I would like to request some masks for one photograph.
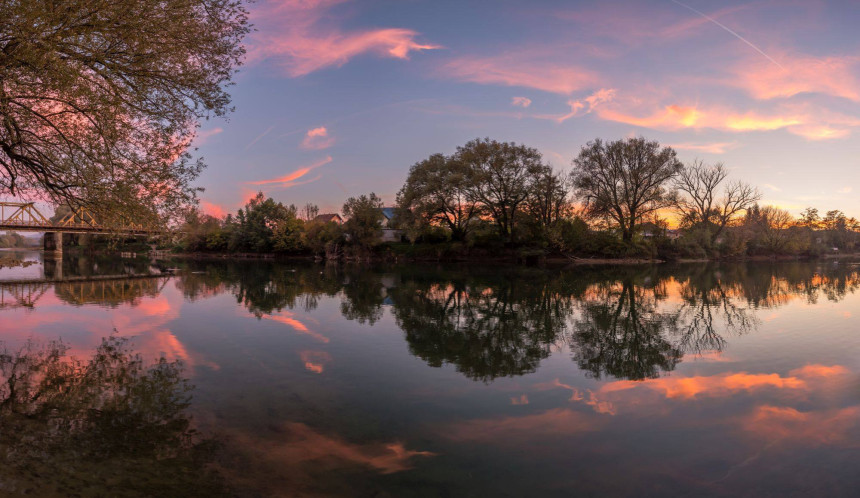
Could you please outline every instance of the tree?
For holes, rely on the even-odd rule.
[[[568,196],[567,183],[562,175],[547,167],[541,171],[532,183],[526,203],[526,210],[536,224],[540,227],[544,234],[571,211]]]
[[[458,148],[455,157],[463,166],[468,184],[468,192],[472,201],[480,203],[492,218],[505,242],[511,242],[515,220],[529,195],[533,182],[549,168],[542,163],[542,156],[536,149],[513,143],[505,143],[485,138],[473,140]]]
[[[204,164],[187,153],[201,119],[228,114],[231,99],[226,89],[245,52],[240,42],[249,30],[246,12],[240,0],[72,0],[61,2],[15,1],[0,3],[0,139],[0,191],[50,200],[55,204],[84,205],[105,224],[124,218],[152,223],[178,211],[176,207],[193,202],[197,191],[190,185]]]
[[[306,203],[304,207],[301,210],[301,219],[307,222],[313,220],[319,213],[319,208],[316,204],[310,203]]]
[[[665,187],[678,173],[682,168],[674,150],[669,147],[660,147],[659,143],[639,137],[607,142],[597,139],[585,145],[573,162],[574,168],[570,175],[576,195],[584,202],[588,215],[611,219],[618,225],[625,243],[631,243],[637,225],[645,216],[669,205],[672,199]]]
[[[680,170],[674,181],[674,187],[682,194],[674,198],[674,206],[680,215],[682,223],[692,228],[700,228],[705,231],[710,244],[714,244],[727,225],[731,223],[737,215],[759,200],[762,196],[755,188],[738,181],[723,185],[729,173],[722,164],[707,165],[700,161],[696,161]]]
[[[798,223],[800,225],[814,230],[820,228],[821,224],[821,218],[817,208],[807,207],[801,214]]]
[[[397,203],[400,208],[411,211],[416,218],[425,224],[441,224],[450,229],[452,240],[464,241],[470,227],[469,222],[478,214],[479,206],[470,199],[467,172],[460,161],[442,154],[433,154],[428,158],[413,165],[405,183],[397,197]]]
[[[276,202],[271,198],[266,198],[261,191],[237,213],[238,226],[234,232],[231,244],[232,249],[248,250],[256,252],[271,252],[275,247],[275,229],[296,218],[296,210],[294,206],[284,206],[281,202]],[[278,250],[285,250],[290,243],[282,239],[288,235],[282,232],[281,236],[282,240]]]
[[[772,206],[760,207],[754,204],[747,213],[744,222],[747,227],[753,231],[756,242],[764,249],[772,253],[779,253],[784,251],[791,241],[791,235],[789,231],[793,224],[793,217],[788,211]]]
[[[381,239],[381,232],[383,217],[383,202],[374,192],[368,195],[362,195],[357,198],[351,197],[344,203],[342,211],[348,220],[344,223],[344,231],[350,243],[363,248],[369,248],[379,243]]]

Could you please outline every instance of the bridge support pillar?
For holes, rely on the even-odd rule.
[[[60,256],[49,257],[44,257],[42,262],[43,266],[43,277],[47,280],[63,280],[63,261],[60,254]]]
[[[52,255],[55,257],[62,257],[63,243],[63,232],[44,232],[43,250],[46,255]]]

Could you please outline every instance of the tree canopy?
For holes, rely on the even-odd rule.
[[[240,0],[71,0],[59,2],[39,1],[0,2],[0,191],[30,199],[37,198],[59,204],[85,205],[106,223],[123,217],[152,223],[165,215],[178,213],[176,208],[194,201],[196,191],[191,184],[204,165],[200,159],[194,160],[187,151],[203,118],[226,115],[231,109],[227,87],[245,52],[240,42],[249,30],[247,14]]]
[[[647,215],[667,206],[671,198],[666,188],[667,184],[683,168],[674,151],[671,147],[661,147],[659,143],[639,137],[608,142],[598,139],[588,143],[573,162],[574,168],[570,175],[576,193],[585,203],[590,215],[609,218],[618,224],[624,242],[631,242],[637,225]]]

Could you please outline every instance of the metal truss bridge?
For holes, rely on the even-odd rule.
[[[81,207],[73,211],[58,221],[52,221],[43,215],[35,206],[33,202],[0,202],[0,230],[11,231],[27,231],[65,233],[86,233],[132,235],[156,235],[164,232],[160,230],[154,230],[135,223],[124,223],[119,226],[105,226],[99,223],[85,208]]]

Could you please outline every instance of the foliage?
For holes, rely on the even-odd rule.
[[[344,232],[350,244],[359,248],[367,249],[379,243],[381,239],[381,230],[384,217],[382,213],[383,201],[374,193],[349,198],[345,203],[342,210],[347,219],[344,225]]]
[[[190,402],[190,387],[182,374],[181,365],[162,358],[149,365],[131,350],[126,340],[112,337],[104,339],[89,360],[67,357],[67,348],[58,342],[42,347],[29,342],[19,351],[5,350],[0,356],[0,418],[4,429],[0,435],[0,448],[4,457],[2,474],[5,492],[45,496],[219,496],[227,494],[212,474],[205,469],[200,458],[212,443],[203,441],[195,431],[186,412]]]
[[[0,189],[12,194],[40,195],[56,204],[84,205],[106,225],[126,219],[155,224],[179,213],[181,207],[194,201],[196,190],[191,184],[203,166],[202,160],[193,161],[187,150],[202,119],[226,115],[231,109],[227,87],[245,52],[240,42],[249,30],[247,14],[240,0],[73,0],[61,2],[15,1],[0,3],[0,149]]]
[[[457,149],[456,160],[463,165],[470,200],[480,204],[484,211],[493,219],[503,240],[508,244],[512,241],[515,221],[532,191],[533,183],[547,173],[548,167],[542,163],[542,156],[536,149],[513,143],[498,142],[488,138],[471,140]]]

